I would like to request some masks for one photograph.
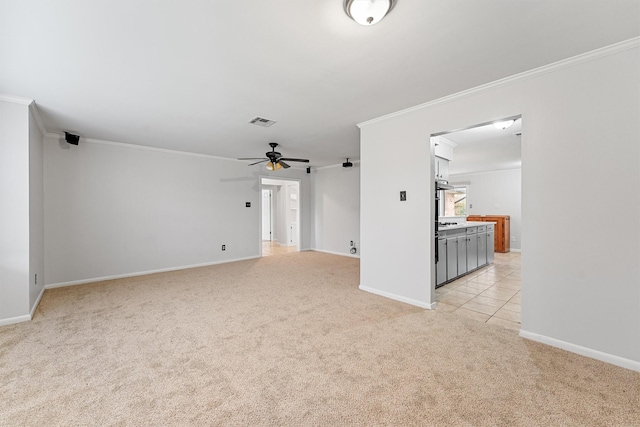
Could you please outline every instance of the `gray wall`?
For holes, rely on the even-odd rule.
[[[624,366],[640,369],[640,221],[625,222],[624,232],[604,232],[596,225],[610,217],[611,208],[625,200],[625,216],[640,219],[640,171],[638,167],[640,156],[640,95],[637,88],[640,71],[640,41],[632,40],[520,76],[361,124],[361,238],[366,248],[361,256],[361,288],[418,305],[431,306],[433,299],[433,168],[429,135],[521,114],[523,119],[522,163],[522,335],[534,339]],[[402,154],[403,162],[388,162],[389,145]],[[571,190],[571,212],[564,211],[568,201],[566,193],[558,187]],[[397,201],[398,190],[407,190],[407,202]],[[394,232],[380,233],[391,226]]]
[[[42,294],[45,285],[44,268],[44,205],[43,182],[43,135],[37,125],[31,109],[29,115],[29,222],[30,226],[29,245],[30,250],[29,295],[29,306],[31,311],[35,309],[35,305]],[[35,278],[37,274],[37,284]]]
[[[0,100],[0,271],[0,321],[28,315],[29,311],[29,155],[29,118],[28,105]]]
[[[52,285],[79,282],[255,257],[260,254],[260,175],[268,175],[260,166],[249,167],[243,162],[161,150],[81,139],[79,146],[72,146],[48,136],[45,140],[44,175],[45,179],[45,270],[47,283]],[[309,180],[305,171],[291,168],[268,176],[301,179],[302,209],[302,248],[308,248],[310,223]],[[245,208],[245,202],[251,202],[251,208]],[[220,251],[224,243],[227,251]]]
[[[0,293],[0,325],[28,320],[44,290],[43,181],[43,138],[31,108],[33,101],[28,99],[9,97],[2,95],[0,101]],[[40,279],[35,283],[36,273]]]
[[[350,241],[358,242],[358,257],[361,248],[359,244],[360,238],[360,164],[355,162],[352,168],[344,168],[340,166],[322,168],[312,172],[312,205],[314,229],[312,243],[312,247],[317,250],[346,255],[350,254]]]

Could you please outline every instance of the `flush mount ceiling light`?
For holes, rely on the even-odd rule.
[[[514,124],[515,120],[508,120],[504,121],[494,122],[493,125],[494,125],[496,129],[504,130],[508,128]]]
[[[344,0],[344,9],[347,15],[356,22],[362,25],[372,25],[377,23],[392,10],[398,0]]]

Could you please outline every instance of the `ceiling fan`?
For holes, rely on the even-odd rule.
[[[260,160],[251,164],[247,165],[250,166],[262,163],[267,162],[266,168],[269,170],[276,170],[291,167],[284,161],[303,162],[307,163],[310,161],[308,159],[304,159],[288,158],[282,157],[281,153],[274,151],[278,144],[274,142],[270,142],[269,144],[273,151],[265,153],[266,158],[238,158],[238,160]]]

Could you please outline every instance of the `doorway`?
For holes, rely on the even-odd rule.
[[[480,124],[462,130],[431,135],[436,186],[436,195],[435,240],[437,259],[433,263],[435,275],[431,285],[438,308],[486,322],[516,330],[520,330],[521,284],[520,268],[521,262],[521,181],[522,159],[521,152],[522,116],[513,116],[498,121]]]
[[[260,242],[261,256],[277,255],[300,251],[300,181],[260,177],[261,200]]]

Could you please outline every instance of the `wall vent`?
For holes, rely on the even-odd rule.
[[[256,117],[252,118],[248,123],[264,127],[268,127],[276,123],[276,121],[256,116]]]

